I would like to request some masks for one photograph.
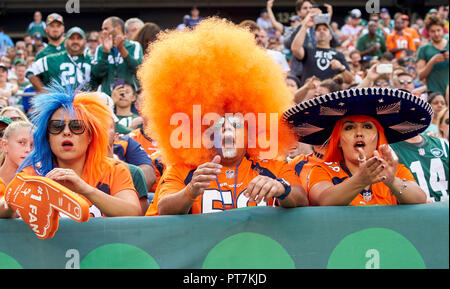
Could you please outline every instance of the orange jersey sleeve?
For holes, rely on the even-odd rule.
[[[300,182],[300,184],[307,194],[308,194],[308,179],[311,169],[318,163],[322,162],[322,160],[313,154],[308,154],[310,155],[300,155],[296,157],[289,162],[289,165],[293,171],[294,171]]]
[[[133,181],[129,170],[127,166],[124,162],[115,160],[114,164],[111,170],[103,175],[100,179],[97,185],[97,188],[111,195],[114,195],[119,192],[125,190],[131,190],[135,192],[138,197],[139,197],[134,187]],[[110,189],[105,191],[101,188],[106,186]]]

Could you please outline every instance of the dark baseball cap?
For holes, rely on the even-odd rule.
[[[55,13],[51,13],[53,14],[48,15],[46,20],[46,24],[48,25],[53,22],[56,21],[61,22],[59,23],[64,24],[63,19],[63,17],[59,14]]]

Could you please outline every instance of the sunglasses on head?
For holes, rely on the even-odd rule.
[[[48,123],[47,128],[48,132],[55,135],[59,134],[64,130],[66,126],[66,122],[62,120],[50,120]],[[85,127],[82,120],[71,120],[68,122],[68,126],[70,130],[73,134],[78,135],[83,134],[85,130]]]
[[[410,81],[403,80],[399,80],[399,83],[402,85],[408,83],[406,84],[410,84],[414,81],[408,80]]]
[[[244,125],[242,120],[237,117],[228,117],[226,118],[234,128],[242,128],[243,126]],[[215,128],[217,129],[221,129],[225,123],[225,117],[223,117],[215,124]]]

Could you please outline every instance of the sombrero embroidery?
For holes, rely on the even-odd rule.
[[[376,118],[384,128],[386,137],[389,143],[392,143],[411,138],[426,130],[432,120],[433,114],[432,107],[425,101],[404,90],[381,88],[354,88],[352,89],[334,92],[316,97],[298,104],[284,112],[283,117],[286,121],[295,127],[295,130],[298,134],[301,142],[316,145],[321,145],[325,143],[330,136],[334,126],[338,120],[347,115],[367,115]]]

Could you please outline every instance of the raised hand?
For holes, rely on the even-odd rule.
[[[381,145],[379,148],[381,155],[382,163],[384,167],[384,169],[381,175],[383,183],[389,187],[391,187],[393,184],[395,177],[397,169],[398,163],[398,159],[393,157],[392,151],[388,145]],[[378,151],[377,154],[378,156]]]
[[[103,51],[107,54],[110,52],[113,46],[113,39],[112,35],[105,31],[102,31],[101,34],[101,42],[103,49]]]
[[[271,198],[275,197],[280,196],[285,193],[285,188],[280,182],[275,179],[265,176],[259,175],[253,179],[249,184],[244,195],[249,198],[249,201],[259,203],[262,201],[268,202]]]
[[[47,173],[45,177],[49,178],[57,182],[75,192],[84,195],[91,187],[83,180],[71,169],[58,168],[54,168],[54,169]]]
[[[222,165],[220,165],[221,157],[218,155],[216,155],[211,162],[209,162],[199,165],[193,174],[191,181],[188,185],[187,192],[194,199],[203,193],[206,188],[210,187],[210,182],[216,180],[216,176],[221,173]]]
[[[359,180],[362,183],[366,186],[385,180],[385,176],[381,174],[386,166],[386,162],[383,162],[377,151],[374,151],[374,156],[367,160],[364,152],[362,148],[358,148],[358,153],[359,167],[358,171],[355,175]]]

